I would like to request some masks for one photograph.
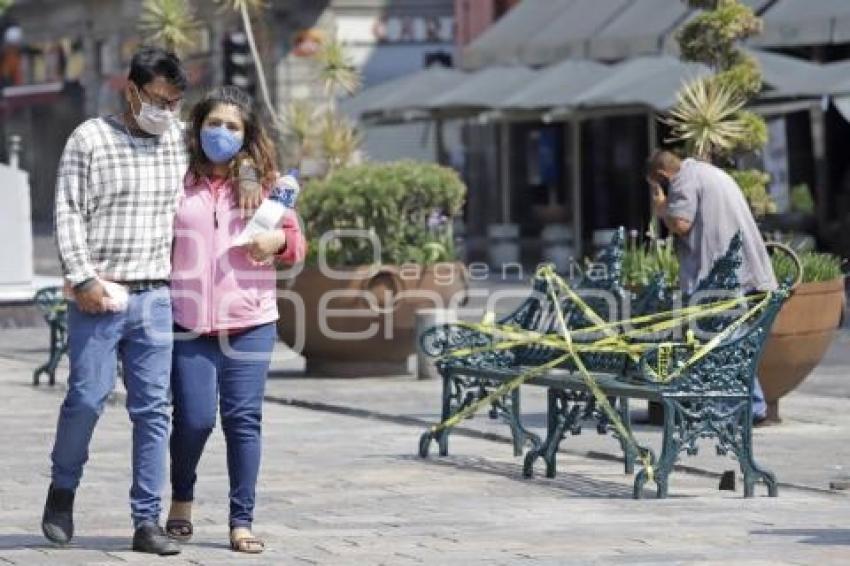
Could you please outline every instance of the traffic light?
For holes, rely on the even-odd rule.
[[[237,31],[226,34],[224,41],[224,84],[237,86],[254,96],[256,88],[256,76],[253,61],[247,36],[244,32]]]

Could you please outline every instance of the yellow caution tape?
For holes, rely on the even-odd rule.
[[[441,356],[441,360],[464,357],[482,353],[508,350],[525,346],[541,346],[565,353],[539,366],[526,370],[464,408],[459,412],[431,428],[432,434],[453,427],[476,412],[482,407],[511,392],[524,383],[572,359],[596,402],[629,450],[638,456],[650,480],[655,476],[649,450],[640,446],[629,427],[625,426],[594,377],[587,369],[579,353],[617,353],[626,355],[636,363],[646,351],[658,349],[658,357],[655,368],[645,367],[655,382],[670,383],[730,336],[743,324],[766,306],[773,294],[765,293],[672,310],[614,322],[606,322],[548,265],[537,271],[537,276],[545,279],[560,330],[560,336],[523,329],[515,326],[497,324],[492,310],[486,313],[481,323],[462,322],[457,325],[490,335],[494,342],[486,346],[458,349]],[[686,322],[720,314],[756,299],[760,301],[706,344],[700,346],[692,330],[687,330],[685,342],[641,343],[628,343],[629,338],[649,335],[672,329]],[[578,307],[593,326],[570,331],[566,323],[557,291],[561,291]],[[694,352],[686,362],[672,369],[675,347],[685,347]],[[604,333],[605,337],[590,343],[575,343],[572,336]],[[614,329],[627,325],[639,325],[653,323],[630,331],[618,332]]]

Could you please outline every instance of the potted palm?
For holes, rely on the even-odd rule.
[[[294,277],[281,279],[279,334],[283,341],[306,356],[308,373],[341,376],[395,374],[407,372],[407,359],[414,350],[414,315],[419,308],[444,308],[458,304],[465,294],[467,279],[464,265],[456,260],[451,222],[460,212],[467,189],[454,171],[437,165],[408,161],[386,164],[366,164],[338,169],[325,178],[311,180],[304,188],[299,207],[311,245],[307,265]]]

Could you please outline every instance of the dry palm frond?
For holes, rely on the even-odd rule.
[[[320,68],[320,78],[328,95],[335,95],[341,91],[353,95],[361,86],[361,76],[347,55],[341,43],[337,41],[329,41],[322,46],[316,55]]]
[[[745,100],[732,89],[707,78],[702,78],[685,85],[679,93],[677,103],[664,122],[672,127],[672,141],[685,142],[695,155],[705,159],[732,151],[747,134],[747,124],[740,118],[739,113],[745,105]]]
[[[328,162],[331,171],[350,163],[361,145],[362,138],[350,121],[346,118],[336,115],[332,112],[327,112],[323,118],[319,138],[321,149]]]
[[[307,151],[310,143],[318,129],[317,124],[319,117],[318,111],[313,104],[305,100],[295,100],[286,105],[282,119],[282,123],[285,133],[289,136],[301,147],[303,151]]]
[[[145,0],[142,7],[142,14],[139,21],[139,29],[147,41],[162,45],[171,51],[177,51],[192,44],[192,33],[199,27],[190,3],[185,0]]]

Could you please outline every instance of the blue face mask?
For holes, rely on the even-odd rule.
[[[235,133],[222,126],[217,127],[206,127],[202,128],[200,136],[202,149],[209,160],[215,164],[223,164],[228,162],[233,159],[243,146],[243,134],[239,133]]]

